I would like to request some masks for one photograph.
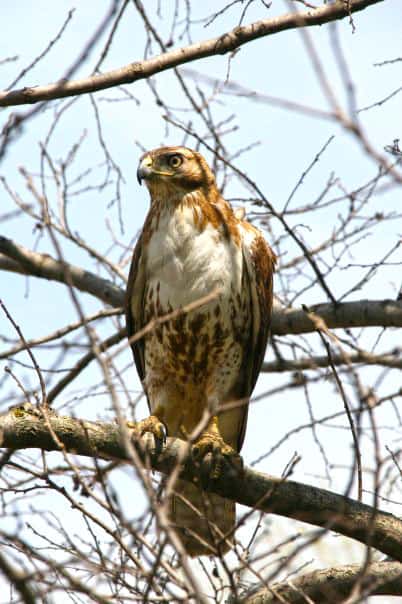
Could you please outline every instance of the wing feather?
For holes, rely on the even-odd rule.
[[[144,257],[143,234],[141,234],[135,247],[131,264],[128,280],[125,303],[127,334],[129,339],[145,326],[144,305],[146,282],[145,264]],[[141,382],[145,380],[145,349],[144,338],[130,342],[133,353],[135,363]]]
[[[263,362],[270,329],[273,298],[273,276],[275,268],[276,257],[260,232],[247,222],[242,221],[242,243],[243,265],[247,278],[251,305],[252,327],[249,341],[245,351],[243,367],[241,373],[241,386],[238,394],[239,398],[246,398],[250,397],[255,386]],[[238,438],[238,450],[240,450],[243,443],[246,430],[248,409],[248,404],[245,404],[241,420]]]

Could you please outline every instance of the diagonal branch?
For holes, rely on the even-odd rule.
[[[5,556],[0,551],[0,570],[7,579],[11,587],[14,586],[15,590],[19,593],[21,600],[24,604],[36,604],[37,601],[34,593],[29,585],[29,577],[28,573],[24,574],[12,566]]]
[[[402,520],[390,514],[326,490],[288,480],[279,479],[248,468],[240,473],[226,463],[219,478],[209,482],[205,489],[252,508],[306,522],[316,526],[325,527],[373,547],[402,563]],[[45,421],[40,411],[31,405],[27,404],[13,409],[0,416],[1,447],[14,449],[38,448],[50,451],[59,450],[61,445],[68,451],[81,455],[107,459],[129,460],[118,425],[114,423],[91,422],[58,415],[50,410]],[[166,446],[160,451],[148,450],[149,461],[153,469],[168,474],[174,470],[179,459],[183,460],[181,478],[199,483],[199,477],[191,457],[188,453],[186,442],[168,437]]]
[[[177,66],[200,59],[230,52],[251,41],[280,32],[301,27],[307,27],[320,25],[347,17],[354,13],[384,0],[349,0],[329,3],[315,9],[302,12],[294,12],[277,17],[261,20],[245,26],[238,27],[218,37],[194,43],[190,45],[170,51],[149,59],[132,63],[118,69],[79,80],[69,81],[60,81],[47,85],[0,92],[0,106],[12,106],[24,104],[29,104],[93,92],[117,86],[136,82]]]
[[[28,249],[19,244],[14,243],[12,240],[0,235],[0,268],[11,271],[39,277],[67,284],[69,281],[67,277],[71,278],[73,286],[80,290],[93,295],[108,304],[116,306],[122,306],[124,295],[121,289],[110,281],[102,278],[80,267],[64,262],[55,259],[47,254],[42,254]]]
[[[262,590],[251,596],[247,596],[241,599],[242,604],[280,604],[284,602],[288,604],[306,604],[306,602],[318,602],[322,604],[334,604],[346,601],[357,581],[361,578],[364,595],[386,595],[397,596],[402,594],[402,564],[396,562],[384,561],[371,564],[365,572],[362,578],[362,567],[358,564],[348,565],[317,570],[287,582],[272,585],[269,589]]]

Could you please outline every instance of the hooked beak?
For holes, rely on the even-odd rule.
[[[152,173],[152,159],[149,155],[145,155],[140,161],[137,171],[137,179],[139,184],[141,185],[143,179],[146,179],[150,177]]]

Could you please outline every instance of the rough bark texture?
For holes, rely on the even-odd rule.
[[[402,521],[391,514],[377,510],[346,497],[318,488],[288,480],[279,479],[245,467],[243,472],[226,465],[219,478],[204,486],[205,490],[213,492],[247,506],[267,512],[281,515],[333,530],[377,549],[402,563]],[[29,404],[14,408],[0,417],[0,443],[2,447],[14,449],[39,448],[50,451],[60,450],[60,444],[68,451],[80,455],[129,460],[118,425],[80,420],[58,415],[52,411],[48,411],[49,424],[59,442],[53,437],[40,411]],[[176,466],[178,459],[183,459],[180,478],[200,484],[200,477],[190,456],[185,454],[186,446],[182,440],[169,438],[161,451],[147,450],[152,468],[167,474],[171,473]]]
[[[309,311],[323,319],[329,328],[373,326],[379,325],[379,319],[383,326],[402,326],[402,301],[387,300],[362,300],[337,304],[319,304],[309,307]],[[308,315],[304,310],[292,309],[284,309],[274,317],[275,334],[280,335],[291,333],[307,333],[315,330],[315,325]]]
[[[123,290],[118,287],[111,282],[96,275],[80,267],[54,259],[52,256],[32,251],[3,236],[0,236],[0,268],[59,282],[64,283],[70,283],[80,290],[95,296],[108,304],[118,306],[123,305],[124,295]],[[11,260],[15,262],[8,265],[5,261]]]
[[[269,590],[265,589],[258,592],[241,600],[242,604],[281,604],[285,602],[289,604],[304,604],[308,601],[317,602],[321,604],[334,604],[340,602],[344,602],[358,582],[360,581],[358,593],[369,595],[400,595],[402,591],[402,564],[395,562],[384,561],[371,564],[366,570],[359,565],[350,565],[314,571],[291,581],[279,584],[273,584]]]
[[[79,80],[71,81],[60,81],[45,86],[27,87],[20,89],[0,92],[0,106],[11,106],[38,102],[88,93],[130,83],[147,78],[161,72],[195,60],[226,53],[231,52],[245,44],[257,39],[280,32],[301,27],[307,27],[319,25],[350,16],[354,12],[360,11],[383,0],[341,0],[302,12],[295,12],[277,17],[261,20],[244,26],[238,27],[218,37],[189,45],[143,61],[137,61],[115,70]]]

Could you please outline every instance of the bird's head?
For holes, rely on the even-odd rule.
[[[153,199],[162,197],[177,198],[200,189],[207,191],[211,188],[215,189],[215,178],[207,163],[201,154],[188,148],[180,146],[173,146],[169,147],[163,147],[147,152],[141,156],[137,172],[137,178],[140,184],[144,179]]]

